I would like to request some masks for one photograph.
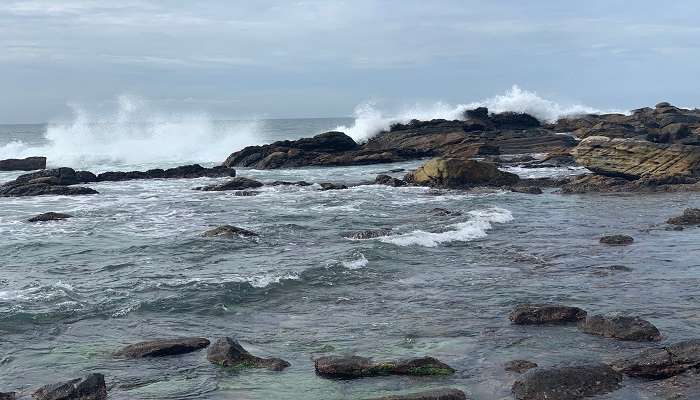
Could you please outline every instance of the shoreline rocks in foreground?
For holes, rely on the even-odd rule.
[[[622,340],[629,341],[657,341],[661,340],[661,335],[658,329],[654,325],[647,321],[638,317],[617,315],[589,315],[578,323],[578,328],[584,333]]]
[[[370,399],[368,400],[467,400],[466,394],[460,390],[454,389],[438,389],[419,392],[400,395],[392,395]]]
[[[700,339],[692,339],[667,346],[659,348],[649,349],[642,352],[637,356],[630,358],[616,361],[611,364],[614,369],[632,377],[652,379],[665,379],[685,372],[689,370],[700,370]]]
[[[263,358],[252,355],[246,350],[235,340],[229,337],[223,337],[217,339],[209,348],[207,354],[207,358],[211,363],[225,367],[246,368],[266,368],[273,371],[281,371],[290,366],[290,362],[277,358]]]
[[[622,380],[622,375],[605,364],[569,365],[565,364],[551,367],[540,367],[532,369],[516,380],[512,387],[512,391],[516,400],[572,400],[609,393],[618,389]]]
[[[0,171],[26,171],[41,170],[46,168],[46,157],[29,157],[22,159],[8,159],[0,160]]]
[[[64,382],[46,385],[38,389],[32,394],[32,398],[36,400],[103,400],[107,399],[107,390],[104,375],[97,373],[93,373],[84,377]]]
[[[328,378],[353,379],[369,377],[392,375],[426,376],[445,375],[450,375],[456,371],[446,364],[432,357],[426,357],[407,359],[395,361],[374,362],[371,358],[356,356],[327,356],[318,358],[314,361],[315,369],[318,375]]]

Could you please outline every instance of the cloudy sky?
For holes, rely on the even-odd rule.
[[[700,4],[697,0],[651,1],[591,0],[580,2],[553,0],[528,1],[410,0],[303,0],[201,0],[194,2],[174,0],[25,0],[0,1],[0,122],[39,122],[68,113],[68,102],[101,108],[121,94],[139,95],[164,109],[206,111],[219,118],[318,116],[347,116],[358,103],[372,99],[388,104],[404,104],[439,100],[452,103],[463,103],[500,94],[514,84],[560,102],[577,102],[600,108],[630,108],[667,100],[685,105],[700,105],[700,23]]]

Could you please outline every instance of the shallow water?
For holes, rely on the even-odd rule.
[[[506,314],[519,302],[562,302],[595,312],[621,311],[640,315],[659,327],[666,343],[699,336],[700,318],[698,311],[700,230],[664,231],[662,222],[686,208],[700,206],[695,194],[623,195],[562,195],[549,191],[539,196],[499,191],[435,191],[423,188],[395,188],[372,185],[337,191],[319,191],[317,187],[265,187],[257,197],[240,197],[224,192],[199,192],[190,189],[224,179],[138,181],[91,184],[101,195],[77,197],[47,197],[0,199],[0,391],[32,388],[95,371],[106,374],[111,399],[357,399],[430,388],[455,387],[483,400],[510,398],[510,385],[516,377],[503,371],[502,363],[520,357],[545,365],[566,360],[611,360],[649,346],[580,334],[575,327],[523,327],[510,325]],[[293,365],[284,372],[223,370],[206,362],[205,352],[159,359],[128,361],[111,359],[111,353],[126,344],[159,336],[235,336],[253,355],[283,357]],[[455,376],[436,378],[389,377],[336,382],[314,376],[312,359],[320,355],[347,353],[386,358],[433,355],[457,369]],[[268,181],[279,179],[355,183],[373,179],[378,172],[419,165],[415,162],[395,165],[267,171],[239,170],[239,175]],[[201,232],[226,223],[259,232],[259,239],[202,238]],[[610,248],[597,243],[600,234],[623,233],[636,237],[634,245]],[[636,381],[627,380],[624,388],[605,399],[651,398]],[[25,223],[26,218],[47,211],[68,212],[76,217],[57,223]],[[390,227],[391,236],[369,240],[347,240],[346,232]],[[460,216],[436,217],[429,212],[436,206],[464,213]],[[616,264],[630,266],[634,271],[602,273],[599,267]],[[573,173],[565,169],[545,173]]]

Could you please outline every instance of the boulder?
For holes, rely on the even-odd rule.
[[[654,325],[647,321],[638,317],[634,317],[618,315],[593,315],[587,317],[578,323],[578,328],[585,333],[628,341],[656,341],[661,340],[661,335],[658,329]]]
[[[689,208],[684,210],[683,214],[681,216],[673,217],[667,220],[668,224],[684,226],[685,225],[700,225],[700,209],[696,208]]]
[[[400,179],[392,177],[388,175],[380,174],[382,175],[378,175],[375,179],[375,184],[395,187],[399,187],[406,186],[406,182]]]
[[[348,233],[345,237],[349,239],[358,240],[364,240],[371,239],[379,237],[388,236],[392,231],[388,229],[376,229],[374,230],[370,230],[360,231]]]
[[[498,170],[496,166],[492,164],[473,160],[436,158],[427,162],[415,171],[407,175],[405,180],[416,185],[449,188],[467,188],[477,186],[502,186],[513,185],[519,181],[519,177],[514,174]]]
[[[0,160],[0,171],[28,171],[44,169],[46,168],[46,157],[30,157],[22,159],[10,159]]]
[[[437,390],[432,390],[400,395],[394,395],[386,396],[374,399],[372,400],[467,400],[465,393],[456,389],[435,389]]]
[[[522,373],[534,368],[538,367],[538,364],[525,360],[513,360],[504,364],[504,370],[511,372]]]
[[[224,367],[245,368],[266,368],[275,371],[281,371],[290,366],[288,362],[278,358],[261,358],[252,355],[247,351],[235,340],[229,337],[223,337],[217,339],[208,350],[207,354],[207,358],[210,362]]]
[[[261,182],[251,179],[242,177],[237,177],[222,184],[210,185],[198,188],[195,188],[195,190],[209,191],[221,191],[238,190],[242,190],[256,188],[263,186]]]
[[[185,338],[167,339],[158,339],[129,345],[116,352],[114,356],[120,358],[129,358],[134,359],[152,357],[159,357],[184,354],[200,350],[209,346],[210,342],[206,338],[194,337],[183,337]]]
[[[626,235],[617,234],[613,235],[602,236],[599,241],[602,245],[603,244],[614,246],[623,246],[632,244],[634,242],[634,238],[630,236]]]
[[[206,231],[202,235],[206,237],[226,237],[231,238],[235,236],[243,237],[247,238],[260,236],[258,234],[252,231],[237,227],[229,225],[225,225]]]
[[[28,219],[27,222],[38,222],[55,221],[67,219],[72,217],[71,215],[67,214],[52,212],[48,212],[46,213],[40,214]]]
[[[408,359],[396,361],[373,362],[370,358],[355,356],[329,356],[319,358],[314,361],[316,371],[318,375],[328,378],[336,378],[351,379],[367,377],[391,375],[430,376],[450,375],[456,372],[451,367],[432,357],[427,357]]]
[[[573,307],[555,304],[520,304],[510,313],[509,318],[513,324],[522,325],[544,324],[553,323],[563,323],[576,322],[585,318],[587,313],[583,310],[577,307]]]
[[[81,378],[75,379],[65,382],[51,384],[41,387],[32,394],[32,398],[36,400],[103,400],[107,399],[107,391],[104,376],[98,373],[93,373]]]
[[[681,342],[664,347],[645,350],[637,356],[630,358],[616,361],[611,364],[612,368],[629,376],[650,379],[662,379],[671,377],[685,372],[691,370],[696,370],[700,368],[700,339],[694,339]]]
[[[577,163],[600,175],[633,179],[643,178],[666,179],[670,177],[696,177],[700,175],[700,147],[675,144],[671,145],[653,143],[645,140],[629,139],[613,139],[601,136],[592,136],[581,141],[578,146],[571,151]]]
[[[608,393],[618,389],[623,376],[605,364],[591,364],[589,365],[563,365],[545,368],[541,367],[530,370],[515,381],[511,389],[516,400],[574,400]]]

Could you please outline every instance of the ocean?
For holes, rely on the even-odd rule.
[[[226,180],[219,178],[100,182],[88,185],[101,193],[95,196],[3,198],[0,205],[0,390],[24,390],[96,372],[105,374],[112,399],[361,399],[441,387],[458,387],[475,399],[507,399],[515,376],[503,370],[503,362],[524,358],[542,365],[574,360],[607,361],[635,353],[649,345],[583,335],[573,326],[541,327],[513,326],[506,316],[521,302],[560,302],[596,313],[626,312],[652,321],[670,342],[698,336],[699,230],[665,231],[661,223],[687,207],[699,207],[700,201],[693,193],[641,195],[561,195],[550,189],[540,196],[496,190],[460,191],[366,185],[338,191],[320,191],[317,186],[265,186],[258,196],[243,197],[224,192],[197,192],[191,188]],[[213,167],[242,146],[303,137],[342,126],[357,126],[358,118],[237,121],[220,122],[196,119],[107,122],[77,119],[66,124],[0,125],[0,158],[46,154],[50,166],[68,166],[96,172],[170,167],[196,162]],[[112,354],[122,346],[144,340],[179,336],[234,337],[254,355],[283,358],[292,364],[286,371],[225,370],[208,363],[204,351],[174,357],[140,360],[113,359]],[[384,359],[431,355],[456,368],[457,374],[444,377],[379,377],[352,381],[324,379],[315,375],[312,358],[334,354],[355,354]],[[415,168],[421,161],[385,165],[275,170],[237,169],[238,175],[261,180],[361,183],[389,170]],[[257,239],[203,238],[202,232],[225,223],[258,232]],[[601,399],[652,398],[634,381]],[[610,232],[634,235],[633,246],[601,247],[597,238]],[[58,223],[26,223],[28,217],[50,211],[70,213],[75,217]],[[347,240],[349,231],[390,228],[389,236],[367,240]],[[514,171],[524,176],[555,176],[582,172],[563,168]],[[437,207],[462,213],[439,217],[430,212]],[[21,172],[2,172],[0,182],[15,178]],[[626,265],[631,271],[609,270],[610,265]]]

